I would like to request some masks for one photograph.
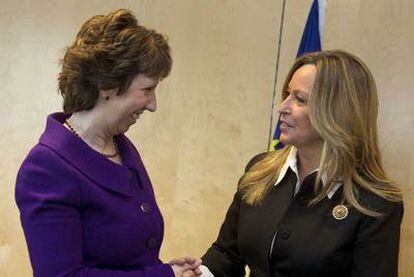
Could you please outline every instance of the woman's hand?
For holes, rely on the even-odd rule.
[[[199,267],[201,264],[201,259],[197,259],[192,257],[183,257],[181,258],[175,259],[169,262],[173,270],[176,277],[191,277],[200,276],[202,273]]]

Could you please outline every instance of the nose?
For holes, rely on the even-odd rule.
[[[290,97],[288,97],[284,99],[280,105],[278,109],[278,113],[282,114],[286,114],[290,112],[291,111],[291,107],[290,109],[291,102]]]
[[[149,98],[147,103],[145,107],[146,107],[147,110],[151,112],[155,112],[157,108],[156,97],[154,92],[152,93],[148,96]]]

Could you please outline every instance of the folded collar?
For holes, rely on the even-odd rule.
[[[126,166],[117,164],[109,160],[99,153],[94,150],[86,144],[83,140],[72,133],[68,129],[63,126],[63,122],[69,116],[63,113],[55,113],[48,116],[47,121],[46,128],[39,141],[42,144],[52,149],[67,162],[91,180],[98,185],[115,192],[126,195],[130,195],[129,181],[132,176],[127,164],[137,164],[132,154],[133,153],[132,146],[128,143],[127,138],[123,135],[119,135],[115,137],[121,154],[122,154],[123,162]]]
[[[297,151],[296,147],[292,146],[291,145],[291,149],[285,162],[281,169],[280,173],[274,185],[276,186],[277,185],[282,181],[286,174],[289,168],[295,173],[297,182],[296,181],[295,190],[295,195],[299,190],[301,185],[299,180],[299,176],[297,166]],[[330,200],[331,199],[337,190],[341,187],[342,183],[338,182],[327,192],[327,196]],[[322,184],[325,186],[327,182],[327,175],[326,171],[324,171],[321,176]],[[316,169],[309,174],[311,174],[318,171],[318,169]]]

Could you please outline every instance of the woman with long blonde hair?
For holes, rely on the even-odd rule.
[[[214,276],[244,276],[245,266],[249,266],[252,276],[397,276],[400,225],[403,213],[401,192],[387,177],[382,166],[377,137],[377,126],[378,100],[375,82],[368,68],[360,59],[344,51],[335,50],[308,54],[296,60],[285,81],[280,108],[281,132],[280,141],[285,145],[283,149],[258,155],[250,161],[239,183],[238,190],[228,211],[217,240],[208,250],[202,259],[204,264]]]

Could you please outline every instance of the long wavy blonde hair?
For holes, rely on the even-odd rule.
[[[306,64],[312,64],[316,66],[317,72],[308,103],[310,120],[312,125],[324,141],[319,167],[315,188],[318,193],[309,205],[315,205],[321,201],[337,182],[341,182],[343,186],[343,201],[366,215],[378,216],[378,213],[363,206],[358,200],[358,189],[363,189],[390,201],[401,201],[401,192],[387,177],[382,165],[377,136],[378,97],[375,82],[368,68],[360,59],[349,53],[339,50],[333,50],[307,54],[296,60],[288,74],[283,87],[282,100],[288,96],[287,90],[289,82],[297,69]],[[239,188],[243,193],[243,198],[246,203],[253,205],[259,205],[266,194],[274,184],[289,153],[291,147],[287,146],[283,149],[268,153],[251,167],[242,177],[239,182]],[[321,186],[321,174],[324,170],[327,174],[327,181],[326,186]]]

